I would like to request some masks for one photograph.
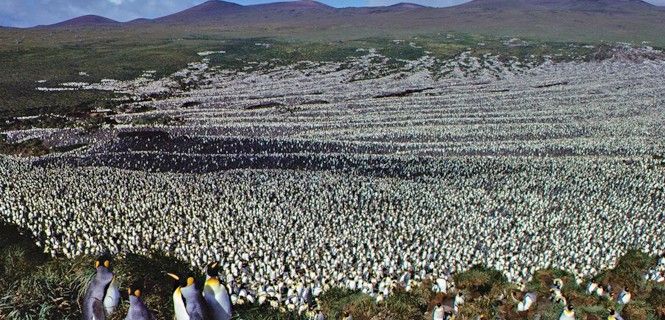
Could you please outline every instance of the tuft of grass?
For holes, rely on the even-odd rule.
[[[665,286],[658,286],[653,288],[647,300],[653,307],[656,315],[661,319],[665,319]]]
[[[643,276],[650,268],[656,264],[656,258],[638,250],[630,250],[619,259],[615,268],[606,271],[602,273],[597,277],[597,281],[604,283],[610,283],[615,288],[623,288],[627,286],[633,292],[644,288],[645,283]]]
[[[363,297],[362,293],[358,291],[353,291],[343,288],[332,288],[324,293],[320,298],[321,304],[320,306],[322,311],[327,315],[333,319],[341,317],[344,312],[347,311],[347,307],[353,302]]]
[[[454,275],[454,280],[457,287],[462,290],[467,290],[472,297],[475,296],[488,295],[492,290],[501,289],[507,284],[507,279],[501,272],[481,266],[475,266],[467,271]]]
[[[74,259],[56,258],[40,266],[34,266],[28,269],[30,273],[7,286],[3,292],[1,300],[6,301],[9,308],[0,309],[0,314],[6,314],[9,319],[28,319],[32,318],[45,319],[72,319],[81,317],[79,302],[85,292],[94,272],[89,263],[92,257],[83,256]]]
[[[424,297],[406,291],[400,288],[399,288],[385,300],[384,311],[380,313],[385,314],[387,319],[405,320],[422,318],[422,315],[427,311],[428,301],[425,301]]]
[[[654,308],[645,301],[635,300],[637,301],[632,301],[625,306],[621,311],[624,318],[632,320],[650,320],[655,318]]]

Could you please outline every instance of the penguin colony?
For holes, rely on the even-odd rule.
[[[219,260],[219,279],[228,285],[232,303],[244,303],[246,298],[296,309],[303,305],[301,293],[313,296],[335,286],[361,290],[381,301],[398,285],[416,285],[426,277],[436,278],[437,290],[446,291],[450,274],[480,264],[502,271],[513,282],[526,282],[538,268],[555,267],[573,271],[580,277],[589,277],[611,266],[626,249],[636,247],[652,255],[665,251],[663,220],[665,209],[665,166],[656,156],[664,153],[665,60],[645,59],[556,64],[549,62],[517,74],[435,79],[427,70],[430,60],[420,59],[398,74],[350,82],[354,74],[372,69],[381,57],[374,53],[353,61],[349,70],[330,63],[304,63],[305,67],[285,67],[241,74],[210,68],[205,61],[193,64],[179,75],[198,80],[199,88],[174,92],[170,98],[136,104],[156,108],[152,114],[178,118],[182,124],[173,127],[124,125],[88,133],[72,128],[7,132],[10,142],[38,136],[51,146],[89,144],[85,149],[33,159],[0,158],[0,217],[32,231],[47,253],[69,255],[163,250],[198,267]],[[169,78],[142,82],[145,86],[114,84],[139,95],[156,90],[171,90]],[[115,118],[124,124],[146,115],[116,114]],[[524,297],[521,308],[528,308],[533,302]],[[662,277],[662,270],[655,270],[649,277]],[[408,93],[393,88],[419,89]]]
[[[260,291],[257,298],[253,291],[241,288],[236,296],[234,280],[225,285],[220,277],[220,264],[216,261],[207,265],[204,271],[206,279],[201,290],[192,275],[165,274],[173,280],[172,300],[175,320],[205,319],[216,320],[230,320],[233,316],[233,304],[252,304],[267,305],[284,311],[288,310],[315,320],[324,320],[325,318],[320,308],[316,308],[317,295],[322,291],[313,292],[308,288],[300,286],[294,291],[281,287],[276,291]],[[87,288],[82,304],[83,320],[102,320],[114,313],[120,302],[120,296],[109,258],[104,257],[95,262],[95,274]],[[448,283],[450,277],[436,279],[432,288],[433,292],[455,293],[451,304],[438,303],[431,311],[432,320],[454,320],[465,302],[465,293],[454,288],[454,283]],[[129,306],[125,320],[152,320],[154,317],[141,298],[141,289],[127,287]],[[550,300],[563,307],[558,320],[576,320],[575,307],[567,302],[562,293],[564,282],[558,278],[552,280]],[[517,304],[516,309],[517,313],[529,311],[538,299],[535,292],[525,292],[522,286],[523,297],[522,301],[517,301],[512,290],[510,295]],[[611,300],[615,298],[609,293],[613,290],[608,286],[606,291],[596,283],[590,282],[587,286],[587,293]],[[627,286],[616,295],[616,303],[621,309],[630,302],[632,295]],[[419,285],[416,280],[410,279],[410,274],[405,274],[399,281],[398,285],[405,286],[407,291],[412,286]],[[623,316],[613,308],[609,308],[607,320],[622,320]],[[344,312],[341,319],[352,319],[350,313]],[[284,298],[288,308],[279,306]],[[475,318],[483,320],[483,315]],[[377,298],[377,303],[382,302]],[[581,280],[577,279],[579,285]]]

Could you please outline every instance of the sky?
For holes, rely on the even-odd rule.
[[[92,14],[99,15],[119,21],[127,21],[139,18],[154,18],[177,12],[201,3],[206,0],[0,0],[0,26],[27,27],[43,24],[51,24],[83,15]],[[389,5],[401,2],[410,2],[429,6],[442,7],[463,3],[470,0],[318,0],[334,7],[365,6],[374,6]],[[228,0],[244,5],[271,2],[276,0]],[[646,0],[657,5],[665,5],[665,0]]]

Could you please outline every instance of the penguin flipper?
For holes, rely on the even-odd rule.
[[[101,300],[97,299],[95,299],[92,304],[92,320],[101,320],[106,319],[105,312],[105,308]]]

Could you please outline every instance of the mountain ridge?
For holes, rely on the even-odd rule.
[[[49,25],[41,26],[36,27],[75,27],[79,26],[100,25],[118,25],[123,23],[112,19],[97,15],[90,15],[86,15],[80,16],[70,19],[53,24]]]
[[[175,23],[181,23],[186,24],[220,20],[238,15],[248,18],[261,15],[266,17],[272,14],[276,15],[286,13],[312,14],[325,13],[329,14],[344,13],[360,14],[365,13],[391,13],[399,11],[417,10],[448,11],[462,11],[475,10],[486,11],[501,10],[534,11],[608,12],[615,13],[653,10],[655,12],[663,12],[665,7],[653,5],[642,0],[475,0],[454,6],[442,8],[435,8],[407,2],[402,2],[391,5],[375,7],[359,7],[335,8],[314,0],[281,1],[262,4],[242,5],[233,2],[220,0],[209,0],[200,4],[175,13],[151,19],[145,18],[140,18],[125,22],[121,22],[97,15],[85,15],[49,25],[43,25],[37,27],[79,27],[103,25],[133,25],[152,22]],[[280,20],[279,16],[271,17],[271,21]]]

